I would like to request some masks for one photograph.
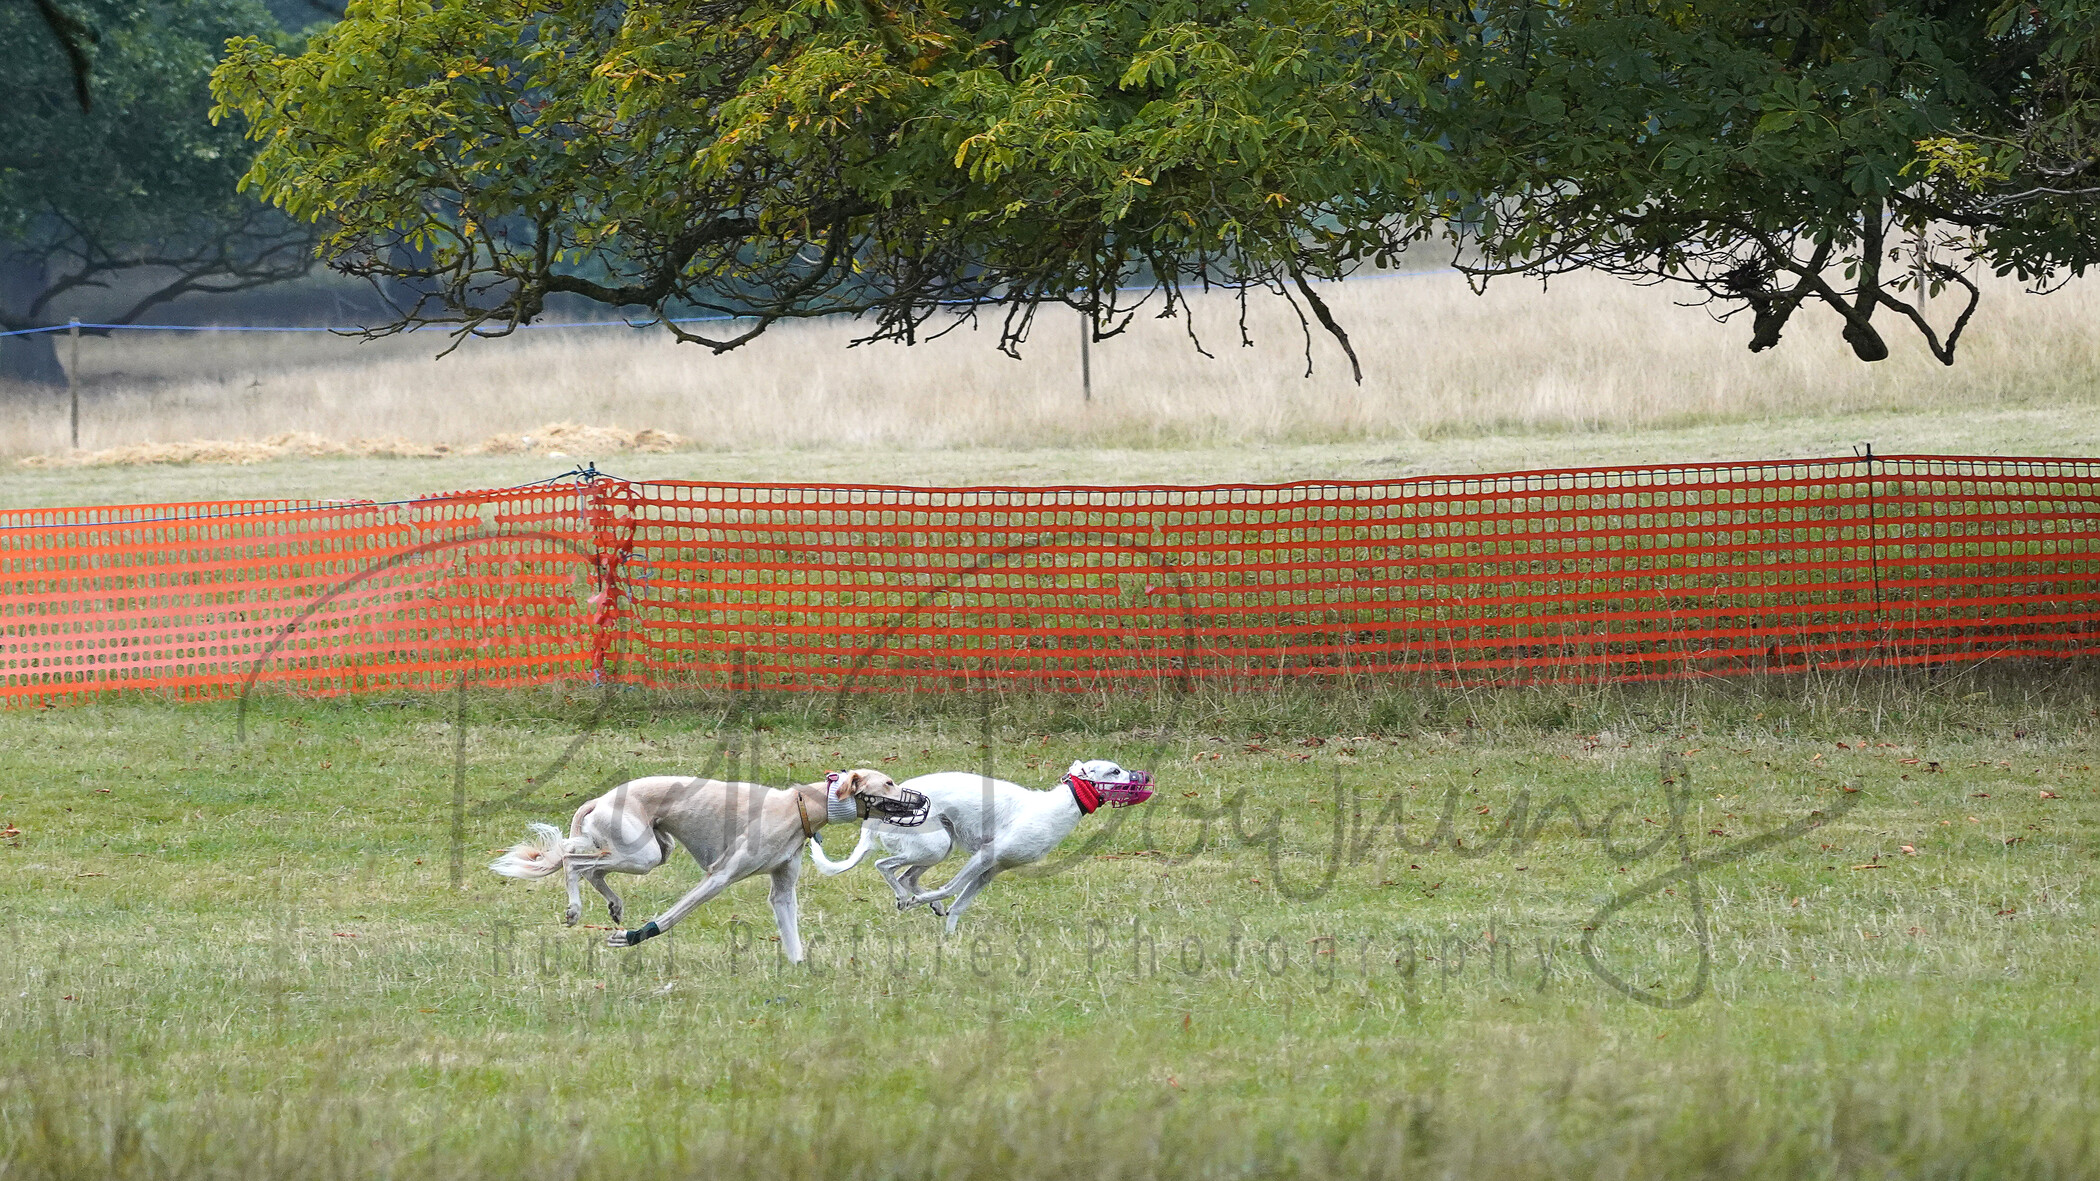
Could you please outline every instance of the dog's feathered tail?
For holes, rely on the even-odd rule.
[[[533,822],[530,826],[532,836],[510,848],[489,866],[492,871],[503,876],[519,879],[535,879],[552,875],[561,869],[565,860],[563,833],[553,825]]]
[[[861,827],[859,840],[851,855],[845,860],[836,862],[829,860],[826,856],[819,838],[815,836],[808,837],[808,845],[812,860],[822,874],[826,876],[834,876],[854,868],[873,847],[875,838],[875,825],[865,822]]]

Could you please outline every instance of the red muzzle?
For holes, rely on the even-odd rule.
[[[1077,773],[1068,773],[1063,782],[1070,788],[1083,813],[1090,814],[1104,804],[1111,807],[1123,807],[1141,803],[1152,796],[1151,777],[1147,772],[1127,770],[1125,779],[1119,781],[1089,779]]]

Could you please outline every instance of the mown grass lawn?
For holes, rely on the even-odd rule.
[[[0,714],[0,1166],[0,1177],[691,1176],[2076,1176],[2100,1169],[2100,913],[2091,897],[2100,804],[2094,697],[2083,674],[2043,671],[1922,681],[1785,682],[1644,690],[1457,692],[1374,686],[1307,692],[1085,699],[955,698],[923,703],[748,702],[587,691],[255,702],[239,738],[235,706],[137,700]],[[803,882],[807,966],[779,962],[761,880],[743,883],[663,939],[616,954],[597,930],[561,928],[559,885],[507,883],[482,869],[492,851],[616,781],[649,772],[726,773],[778,783],[858,764],[905,776],[965,767],[1044,787],[1079,756],[1155,769],[1161,791],[1145,807],[1090,817],[1042,871],[999,879],[948,941],[925,910],[899,916],[871,869]],[[699,878],[684,854],[647,879],[615,879],[644,918]],[[852,846],[847,825],[825,833],[834,856]]]

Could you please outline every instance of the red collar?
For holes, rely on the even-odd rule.
[[[1091,814],[1101,805],[1102,799],[1100,792],[1090,783],[1075,776],[1068,776],[1066,781],[1082,814]]]

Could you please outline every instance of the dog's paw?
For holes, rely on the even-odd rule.
[[[949,912],[948,906],[938,902],[930,902],[926,904],[935,915],[945,918]]]
[[[566,926],[575,926],[580,920],[581,914],[580,909],[569,909],[564,914],[562,923]]]
[[[624,906],[619,903],[609,903],[608,909],[611,920],[616,923],[623,921],[624,913]]]

